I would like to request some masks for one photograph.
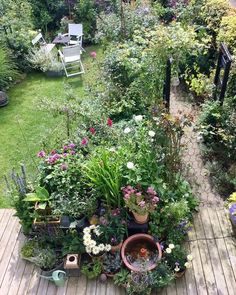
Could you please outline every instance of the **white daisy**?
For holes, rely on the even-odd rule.
[[[87,227],[83,229],[83,233],[86,234],[90,233],[90,229],[91,228]]]
[[[103,244],[99,244],[98,247],[100,251],[104,251],[105,249],[105,245]]]
[[[111,245],[107,244],[105,246],[105,251],[110,251],[111,249]]]
[[[100,252],[99,251],[98,247],[93,247],[92,249],[92,253],[95,255],[96,255]]]
[[[130,162],[127,163],[127,168],[133,170],[135,167],[134,163]]]
[[[133,119],[134,117],[135,122],[139,122],[143,120],[143,116],[141,115],[139,115],[135,116],[134,114]]]
[[[183,265],[187,268],[190,268],[191,266],[189,262],[187,262]]]
[[[174,244],[169,244],[169,248],[172,249],[176,248],[175,247]]]
[[[172,251],[170,248],[167,248],[166,251],[166,253],[170,254]]]
[[[187,254],[187,259],[188,261],[192,261],[193,260],[193,256],[189,254],[188,256]]]
[[[177,265],[174,270],[176,272],[178,272],[180,269]]]
[[[131,129],[128,127],[124,129],[124,133],[127,134],[131,132]]]
[[[92,251],[91,247],[89,246],[88,245],[85,249],[87,253],[91,253]]]
[[[153,131],[149,131],[148,134],[150,137],[154,137],[155,136],[155,132]]]

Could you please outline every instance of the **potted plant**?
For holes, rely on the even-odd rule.
[[[24,197],[24,201],[29,202],[35,202],[35,209],[39,215],[47,215],[51,214],[51,209],[49,205],[49,194],[47,190],[43,187],[40,187],[40,186],[35,189],[35,192],[29,193],[27,193],[25,199]]]
[[[127,236],[127,227],[125,219],[120,209],[118,208],[113,210],[105,217],[100,218],[100,227],[101,235],[104,240],[104,242],[111,245],[111,250],[112,252],[119,251],[121,248],[123,242],[124,236]]]
[[[53,272],[54,271],[59,269],[63,269],[63,259],[59,259],[56,254],[54,250],[50,248],[43,248],[37,250],[37,254],[32,260],[33,263],[42,269],[42,275],[46,276],[50,276]]]
[[[48,53],[44,50],[32,49],[27,57],[27,59],[32,66],[33,68],[38,69],[46,73],[46,75],[51,77],[54,76],[62,76],[63,74],[63,67],[61,63],[57,60],[57,55],[52,52]]]
[[[83,274],[90,279],[93,279],[97,277],[101,274],[102,270],[102,264],[100,260],[95,258],[90,261],[86,260],[84,261],[81,269],[81,273]]]
[[[129,185],[127,186],[122,188],[122,190],[126,207],[133,213],[136,222],[140,224],[145,224],[148,220],[149,212],[151,211],[156,207],[159,200],[155,191],[152,187],[147,187],[149,188],[145,191],[144,191],[140,188],[133,188],[133,187]]]
[[[112,277],[120,270],[122,263],[121,257],[119,252],[111,253],[107,252],[109,253],[105,253],[102,260],[102,267],[103,271],[108,277]]]
[[[179,277],[183,276],[187,268],[190,268],[190,262],[192,259],[192,255],[190,254],[188,255],[185,249],[179,245],[169,244],[167,248],[165,249],[164,254],[164,258],[167,264],[174,273],[175,275],[175,277]]]

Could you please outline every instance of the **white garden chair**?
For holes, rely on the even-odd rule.
[[[82,47],[83,29],[83,25],[81,24],[70,24],[69,22],[68,27],[68,33],[66,34],[64,34],[64,36],[69,35],[70,37],[69,45],[75,45],[79,44],[82,50],[84,51],[86,50]]]
[[[32,44],[34,45],[38,43],[40,44],[40,48],[46,52],[44,53],[50,53],[53,48],[54,48],[55,44],[51,43],[46,43],[45,39],[43,38],[42,33],[40,33],[32,40]]]
[[[58,50],[61,61],[63,65],[64,70],[67,77],[69,77],[77,75],[84,73],[84,69],[83,65],[81,61],[81,48],[79,44],[76,45],[64,47],[62,48],[62,52],[59,50]]]

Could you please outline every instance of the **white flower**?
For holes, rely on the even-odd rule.
[[[135,167],[134,163],[130,162],[127,163],[127,168],[133,170]]]
[[[86,240],[91,240],[91,235],[89,233],[85,233],[87,234],[84,234],[83,239]]]
[[[172,251],[170,248],[167,248],[166,251],[166,253],[170,254]]]
[[[100,233],[99,229],[96,228],[94,231],[94,233],[98,236],[102,235],[101,234],[101,231]]]
[[[105,245],[103,244],[99,244],[98,247],[100,251],[104,251],[105,249]]]
[[[175,247],[174,244],[169,244],[169,248],[172,249],[176,248]]]
[[[178,272],[180,269],[177,265],[174,270],[176,272]]]
[[[154,137],[155,136],[155,132],[153,131],[149,131],[148,134],[150,137]]]
[[[91,240],[84,240],[83,244],[88,247],[89,246],[91,245]]]
[[[131,129],[128,127],[124,129],[124,133],[127,134],[131,132]]]
[[[97,246],[96,245],[96,241],[92,240],[90,242],[90,246],[93,247]]]
[[[134,115],[133,117],[135,121],[135,122],[139,122],[142,121],[143,117],[142,115],[138,115],[136,116]]]
[[[153,117],[154,122],[155,121],[158,121],[158,117]]]
[[[90,229],[91,228],[87,227],[83,229],[83,233],[86,234],[90,233]]]
[[[93,246],[92,253],[95,255],[99,253],[99,248],[95,246],[94,248]]]
[[[89,246],[88,245],[85,249],[87,253],[91,253],[92,251],[91,247]]]
[[[189,254],[188,256],[187,254],[187,259],[188,261],[192,261],[193,260],[193,256]]]
[[[191,266],[189,262],[187,262],[183,265],[187,268],[190,268]]]
[[[107,244],[105,246],[105,251],[110,251],[111,249],[111,245]]]
[[[96,228],[96,226],[94,225],[90,225],[89,229],[90,228],[92,230]]]

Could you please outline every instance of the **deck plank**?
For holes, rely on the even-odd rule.
[[[17,295],[23,295],[27,293],[28,286],[29,280],[29,279],[33,273],[34,267],[34,265],[32,263],[28,262],[26,262],[26,264],[23,275],[22,274],[22,278],[18,289]]]
[[[38,289],[39,285],[40,279],[39,275],[41,271],[38,269],[40,268],[34,267],[33,273],[31,277],[31,280],[30,280],[27,292],[27,295],[33,295],[37,294]]]
[[[209,251],[211,251],[208,247],[206,240],[199,240],[198,243],[199,250],[201,257],[201,261],[203,268],[203,273],[207,288],[208,293],[214,295],[212,294],[216,295],[218,294],[217,289],[217,287],[213,270],[213,268],[210,257]]]
[[[88,285],[87,286],[86,295],[96,295],[97,282],[96,279],[92,279],[94,280],[90,280]],[[109,294],[115,294],[113,293],[115,292],[111,293]]]
[[[86,294],[87,284],[87,280],[86,276],[82,275],[78,278],[78,280],[77,293],[75,294],[79,294],[84,295]]]
[[[6,294],[7,294],[11,284],[16,270],[16,266],[17,266],[19,260],[21,259],[19,255],[21,247],[22,247],[24,240],[20,235],[20,233],[19,233],[16,239],[16,242],[14,248],[12,252],[11,257],[7,266],[4,277],[2,283],[2,285],[0,285],[0,289]]]
[[[204,276],[203,273],[203,267],[201,262],[201,258],[198,246],[198,241],[193,241],[191,242],[190,243],[190,247],[192,255],[194,258],[192,262],[194,273],[196,284],[198,294],[205,295],[207,295],[207,289]]]
[[[228,295],[228,291],[224,275],[222,267],[221,262],[219,259],[219,255],[217,247],[215,240],[211,239],[213,240],[207,240],[207,245],[208,245],[211,262],[213,266],[213,272],[214,274],[218,292],[220,294]]]
[[[236,245],[235,241],[231,238],[225,238],[226,247],[228,252],[229,258],[231,264],[232,270],[233,271],[235,280],[236,280]]]
[[[177,295],[187,295],[187,290],[186,283],[185,274],[183,277],[179,278],[177,278],[176,283],[176,287]]]
[[[73,295],[76,294],[78,286],[78,277],[69,277],[68,280],[67,289],[67,293],[65,294],[69,295]],[[48,295],[50,295],[49,293]]]
[[[213,232],[214,237],[217,238],[222,238],[223,236],[222,230],[221,228],[217,214],[217,212],[218,208],[208,208],[208,212],[211,223],[211,227]]]
[[[6,229],[8,222],[12,220],[10,220],[12,216],[12,210],[5,210],[4,214],[1,221],[0,234],[0,240],[2,244],[2,239],[4,235],[4,233]]]
[[[17,219],[13,219],[9,228],[6,234],[6,240],[4,237],[3,240],[1,242],[1,250],[0,259],[1,263],[0,282],[0,287],[1,287],[5,274],[5,273],[7,270],[8,266],[11,262],[12,251],[14,250],[16,243],[16,238],[18,235],[20,230],[20,226],[18,221]],[[11,235],[9,237],[8,231],[9,231]],[[3,249],[3,253],[2,251]]]
[[[228,290],[228,293],[231,295],[235,295],[236,287],[236,282],[233,271],[231,267],[231,265],[228,252],[226,246],[224,239],[216,239],[216,244],[218,249],[219,257],[219,258],[221,262],[224,274],[225,277]]]
[[[188,262],[191,264],[191,268],[190,268],[186,271],[185,276],[187,292],[188,295],[197,295],[197,291],[195,279],[194,274],[193,264],[192,262]],[[188,252],[188,253],[192,254],[191,252],[189,243],[187,243],[186,248]],[[193,258],[194,260],[194,257]]]

